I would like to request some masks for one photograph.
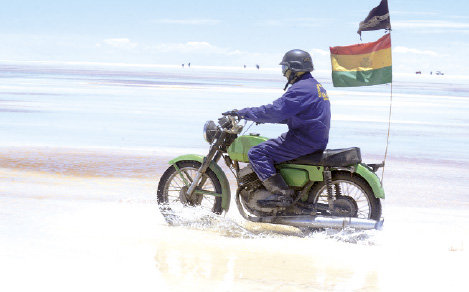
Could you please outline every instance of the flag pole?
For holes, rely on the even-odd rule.
[[[389,107],[388,126],[386,142],[386,145],[384,157],[383,164],[381,179],[381,184],[383,184],[384,176],[384,171],[387,157],[389,142],[390,134],[391,120],[392,110],[393,84],[392,80],[391,79],[390,88],[390,102]],[[391,34],[389,31],[389,35],[391,36]]]
[[[391,120],[392,108],[392,81],[391,83],[390,104],[389,109],[388,126],[387,135],[385,152],[383,164],[381,180],[381,183],[383,183],[384,175],[384,171],[387,157],[389,141],[390,133]]]

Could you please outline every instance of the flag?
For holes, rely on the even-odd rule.
[[[365,20],[360,22],[358,31],[356,32],[361,35],[361,31],[366,31],[384,29],[390,30],[391,28],[389,12],[387,0],[382,0],[379,5],[371,10],[369,14],[365,19]]]
[[[390,34],[387,34],[374,42],[344,46],[330,47],[332,70],[332,78],[334,87],[343,87],[366,86],[388,83],[392,82],[392,70],[391,41]]]

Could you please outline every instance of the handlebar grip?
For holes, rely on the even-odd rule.
[[[224,116],[229,116],[227,115],[231,116],[235,116],[238,117],[239,115],[237,111],[235,110],[231,110],[233,111],[228,111],[221,114]]]

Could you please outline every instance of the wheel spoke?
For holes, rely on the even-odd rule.
[[[177,186],[181,188],[185,185],[181,178],[179,177],[175,177],[172,182],[173,183],[177,185]],[[181,184],[182,182],[182,186]]]

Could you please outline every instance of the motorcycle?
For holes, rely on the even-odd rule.
[[[206,121],[203,131],[205,140],[210,144],[210,150],[206,156],[190,154],[177,157],[169,162],[170,166],[161,177],[158,185],[157,200],[160,210],[167,222],[172,223],[177,215],[174,210],[176,205],[184,207],[196,206],[207,209],[216,214],[228,212],[231,200],[231,192],[229,182],[223,170],[218,164],[221,158],[236,177],[237,187],[235,201],[239,212],[247,221],[288,225],[306,229],[329,228],[380,229],[383,225],[381,201],[385,196],[381,182],[375,172],[385,164],[366,164],[362,162],[360,149],[356,147],[319,151],[275,165],[278,171],[295,194],[292,205],[285,207],[267,207],[261,202],[271,195],[264,187],[249,163],[248,152],[250,148],[269,139],[256,134],[240,134],[246,125],[238,116],[226,115],[218,119],[218,125],[213,121]]]

